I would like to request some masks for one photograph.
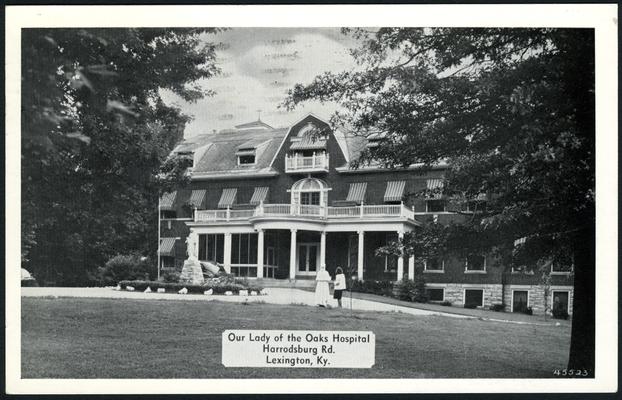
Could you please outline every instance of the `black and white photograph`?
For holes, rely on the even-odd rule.
[[[528,391],[616,391],[617,383],[617,5],[496,6],[340,6],[244,6],[155,6],[7,7],[7,77],[7,218],[7,383],[10,393],[272,393],[303,392],[447,391],[449,379],[463,392]],[[530,21],[536,7],[549,8]]]

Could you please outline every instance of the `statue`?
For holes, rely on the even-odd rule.
[[[198,258],[198,253],[197,249],[198,245],[198,236],[195,231],[191,231],[186,240],[186,247],[187,255],[189,260],[197,260]]]
[[[197,233],[192,230],[186,239],[186,246],[187,258],[184,263],[180,277],[178,282],[192,284],[201,284],[204,282],[202,268],[198,258],[198,244],[199,242]]]

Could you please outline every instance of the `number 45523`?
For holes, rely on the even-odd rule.
[[[564,376],[573,377],[571,376],[579,377],[583,377],[588,376],[588,370],[584,369],[556,369],[553,371],[553,375],[558,376]]]

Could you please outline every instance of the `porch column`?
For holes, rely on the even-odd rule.
[[[365,232],[363,231],[358,231],[358,247],[357,266],[357,270],[358,280],[363,280],[363,276],[364,256],[364,236]]]
[[[264,260],[264,231],[261,229],[258,230],[257,254],[257,278],[263,278]]]
[[[404,259],[403,255],[399,255],[397,261],[397,280],[399,281],[403,280],[404,270]],[[404,236],[404,232],[402,231],[398,231],[398,238],[400,242],[403,240]]]
[[[413,280],[415,275],[415,259],[414,255],[412,255],[409,257],[408,266],[408,279]]]
[[[296,263],[297,231],[296,229],[291,229],[290,232],[291,232],[290,249],[290,265],[289,278],[291,279],[295,279],[296,273]]]
[[[321,234],[320,249],[320,266],[322,266],[326,267],[326,232],[322,230]]]
[[[224,264],[224,268],[227,273],[231,273],[231,251],[232,253],[231,233],[224,233],[224,258],[223,262]]]

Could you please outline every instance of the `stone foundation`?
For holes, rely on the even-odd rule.
[[[448,301],[457,306],[464,306],[465,290],[470,289],[479,290],[483,290],[483,306],[477,308],[488,308],[493,304],[498,304],[502,303],[502,284],[465,284],[451,283],[443,284],[437,283],[439,284],[427,284],[426,287],[431,288],[444,288],[444,301]]]
[[[532,308],[534,315],[544,315],[545,311],[545,307],[547,307],[547,314],[551,315],[551,312],[553,300],[553,291],[568,291],[569,293],[568,299],[569,305],[568,313],[572,316],[573,290],[571,287],[561,286],[551,286],[548,293],[545,306],[545,299],[544,288],[539,285],[506,285],[505,288],[504,301],[506,305],[506,311],[511,312],[512,308],[513,291],[517,290],[528,291],[528,306]]]
[[[531,307],[534,315],[543,315],[545,311],[544,288],[539,285],[511,285],[491,284],[480,284],[436,283],[428,283],[426,288],[444,288],[444,301],[449,301],[455,306],[464,306],[465,294],[465,290],[470,289],[483,290],[483,307],[477,307],[487,309],[494,304],[505,304],[505,312],[512,312],[513,291],[517,290],[528,291],[528,307]],[[573,288],[566,286],[551,286],[547,298],[548,315],[551,315],[551,310],[553,298],[553,291],[569,291],[569,308],[568,313],[572,316]]]

